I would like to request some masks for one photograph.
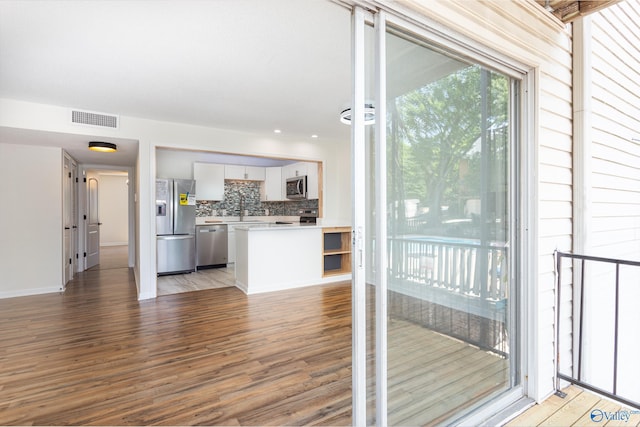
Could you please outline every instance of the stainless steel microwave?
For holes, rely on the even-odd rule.
[[[287,199],[307,199],[307,176],[299,176],[295,177],[286,179],[286,195]]]

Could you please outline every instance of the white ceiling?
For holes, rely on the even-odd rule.
[[[338,121],[338,113],[350,103],[350,11],[327,0],[229,0],[117,1],[1,0],[0,8],[0,97],[129,116],[239,130],[265,135],[278,128],[288,137],[310,140],[313,133],[320,137],[314,141],[349,139],[349,128]],[[66,135],[1,129],[0,137],[21,138],[19,142],[66,147],[81,163],[134,164],[135,151],[118,153],[108,160],[91,158],[85,146],[90,139]],[[135,141],[111,141],[134,147]]]

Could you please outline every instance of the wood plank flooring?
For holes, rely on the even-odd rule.
[[[556,426],[605,426],[609,427],[618,426],[624,426],[633,427],[640,426],[640,411],[634,409],[626,408],[621,405],[575,386],[571,386],[563,390],[568,395],[564,398],[553,395],[540,404],[532,407],[505,425],[509,427]],[[616,414],[626,412],[630,417],[624,419]],[[591,419],[592,415],[596,418]]]
[[[109,269],[81,273],[64,294],[52,294],[0,300],[0,425],[194,425],[349,425],[351,421],[351,309],[349,284],[319,287],[248,297],[236,288],[215,289],[161,297],[151,301],[137,302],[130,269]]]
[[[118,268],[128,268],[128,245],[114,245],[112,246],[100,246],[99,264],[91,268],[90,270],[98,270]]]
[[[351,283],[328,285],[248,296],[232,287],[162,296],[154,300],[138,302],[130,268],[98,268],[79,274],[64,293],[0,299],[0,425],[351,425]],[[433,423],[500,388],[505,366],[504,360],[474,347],[396,318],[389,325],[389,420],[392,425]]]

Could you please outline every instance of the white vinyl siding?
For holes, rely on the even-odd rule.
[[[588,237],[588,244],[582,250],[585,254],[614,258],[640,260],[640,143],[640,46],[640,1],[626,0],[590,16],[588,42],[591,46],[591,66],[587,68],[590,116],[588,133],[591,137],[583,142],[589,146],[585,161],[589,162],[584,190],[588,191],[590,200],[584,212],[576,212],[576,218],[583,214],[587,227],[585,233]],[[610,391],[613,381],[614,291],[613,266],[592,265],[587,269],[583,347],[582,372],[584,380],[596,386]],[[618,393],[623,397],[638,401],[640,397],[637,381],[640,371],[637,360],[640,347],[636,339],[637,333],[634,329],[640,321],[640,315],[635,307],[640,295],[637,279],[637,269],[623,269],[621,286],[619,342],[624,343],[618,354]]]
[[[636,260],[640,259],[640,142],[632,140],[640,138],[640,48],[640,30],[637,25],[640,20],[640,3],[636,0],[629,0],[612,6],[592,16],[592,139],[592,185],[591,252],[595,255]]]
[[[523,167],[520,173],[531,178],[531,193],[525,197],[537,197],[532,204],[530,237],[538,254],[532,261],[536,269],[528,279],[532,289],[527,300],[528,307],[534,313],[529,315],[529,338],[528,373],[532,383],[527,385],[529,396],[541,400],[554,390],[554,330],[555,280],[553,254],[554,250],[570,251],[572,247],[572,116],[572,44],[570,27],[566,27],[532,1],[492,1],[486,2],[462,0],[412,0],[406,3],[423,15],[477,43],[529,67],[531,76],[535,81],[535,93],[528,95],[534,97],[536,107],[531,116],[534,120],[534,140],[522,140],[533,150],[536,161],[532,168]]]

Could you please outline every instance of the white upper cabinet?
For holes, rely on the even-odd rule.
[[[318,163],[314,162],[307,162],[307,185],[308,199],[319,199],[319,184]]]
[[[307,175],[307,162],[300,162],[287,165],[282,167],[282,171],[283,179],[285,180],[289,178],[293,178],[294,177]]]
[[[282,167],[267,167],[265,170],[265,177],[264,184],[261,189],[261,201],[281,201],[285,199],[283,195],[284,193],[284,182],[282,178]]]
[[[196,182],[196,200],[224,200],[224,189],[225,169],[224,165],[208,163],[200,163],[194,162],[193,167],[193,175]]]
[[[265,180],[265,167],[248,166],[230,165],[225,165],[224,179],[233,180],[240,180],[261,181]]]
[[[263,167],[247,166],[245,168],[245,173],[247,177],[246,179],[248,180],[255,181],[264,181],[265,179],[265,168]]]

